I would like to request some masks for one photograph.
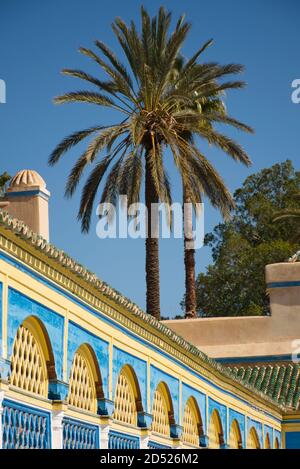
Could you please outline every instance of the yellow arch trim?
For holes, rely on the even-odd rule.
[[[185,406],[188,404],[190,405],[195,415],[197,422],[197,424],[200,426],[198,427],[202,427],[203,423],[201,414],[200,409],[196,400],[193,396],[190,396],[187,400]]]
[[[184,407],[183,423],[182,421],[183,428],[182,441],[187,444],[191,444],[199,447],[199,439],[202,432],[202,423],[201,414],[197,402],[193,396],[190,396],[187,400]]]
[[[132,389],[133,394],[135,399],[136,405],[138,411],[142,410],[142,406],[141,395],[139,384],[136,374],[132,367],[128,364],[126,364],[121,369],[119,374],[123,373],[126,377]]]
[[[156,390],[160,392],[164,399],[166,403],[168,412],[171,419],[172,421],[173,413],[173,404],[170,392],[168,387],[166,383],[162,381],[161,380],[157,386]],[[169,422],[172,423],[174,422]]]
[[[95,413],[97,412],[97,399],[99,392],[102,388],[99,382],[100,378],[97,362],[96,364],[91,347],[87,344],[82,344],[76,351],[73,357],[69,380],[69,389],[68,400],[69,404],[75,407]],[[82,378],[78,380],[78,373],[82,373]],[[74,377],[75,369],[76,365],[78,368]],[[85,383],[81,383],[84,378]]]
[[[269,449],[271,448],[270,441],[270,437],[268,432],[265,437],[265,443],[264,445],[265,449]]]
[[[17,330],[13,345],[13,349],[11,357],[11,364],[12,370],[10,378],[11,384],[21,388],[28,392],[32,392],[47,398],[48,394],[49,375],[48,370],[51,372],[51,361],[53,364],[53,374],[55,374],[53,357],[48,336],[46,331],[42,323],[38,319],[33,316],[29,316],[21,323]],[[34,345],[32,350],[28,349],[26,343],[26,358],[25,355],[25,350],[23,347],[24,353],[22,354],[23,368],[20,367],[20,361],[19,357],[14,358],[14,352],[15,346],[20,347],[25,344],[17,343],[17,337],[22,328],[25,333],[26,329],[30,335],[26,337],[32,336]],[[24,373],[28,373],[32,368],[30,361],[30,353],[34,353],[34,347],[36,347],[36,352],[39,359],[39,380],[37,381],[36,376],[32,377],[31,382],[26,379],[24,381]],[[27,367],[27,371],[24,370],[24,363]],[[21,372],[23,369],[23,375]]]
[[[209,427],[209,447],[214,449],[218,449],[221,445],[223,440],[223,431],[220,417],[218,412],[215,408],[211,416]]]
[[[80,352],[81,354],[85,359],[90,372],[93,378],[93,380],[95,384],[97,397],[104,397],[102,391],[102,380],[100,368],[99,368],[97,359],[95,354],[94,351],[89,344],[85,343],[84,343],[80,345],[80,346],[76,351],[75,353]]]
[[[240,427],[236,419],[235,418],[232,422],[230,430],[229,443],[229,445],[231,449],[241,449],[242,447],[242,439],[241,434]]]
[[[174,422],[173,406],[170,393],[166,384],[162,380],[157,386],[153,397],[152,408],[153,419],[152,422],[152,431],[165,436],[170,437],[170,432],[171,426]]]
[[[115,390],[114,403],[114,414],[113,416],[116,421],[124,423],[130,425],[137,426],[137,412],[141,406],[141,402],[139,389],[137,379],[133,370],[128,364],[122,367],[119,373]]]
[[[247,446],[248,449],[260,449],[260,445],[258,436],[255,428],[253,427],[251,427],[251,428],[248,435]]]
[[[43,323],[39,319],[34,316],[28,316],[22,323],[23,326],[29,329],[34,336],[39,345],[41,349],[46,362],[54,364],[54,359],[49,337],[45,327]]]

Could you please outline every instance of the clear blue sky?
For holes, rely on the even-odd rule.
[[[52,169],[47,166],[48,155],[61,138],[74,131],[96,124],[108,124],[111,118],[107,112],[85,105],[54,106],[51,98],[61,93],[83,88],[80,82],[60,75],[61,68],[80,68],[89,72],[96,71],[90,61],[76,52],[79,46],[91,47],[96,37],[119,51],[110,26],[115,16],[120,16],[127,21],[139,18],[140,1],[76,0],[0,0],[0,78],[5,80],[7,85],[7,103],[0,106],[0,171],[8,170],[12,175],[21,168],[35,168],[45,179],[52,194],[50,207],[51,225],[51,241],[94,271],[103,279],[144,308],[145,304],[144,259],[144,240],[99,240],[95,235],[96,215],[89,235],[83,236],[76,218],[79,196],[70,201],[63,198],[65,179],[78,151],[68,154],[62,163]],[[142,2],[153,14],[161,4],[172,10],[175,18],[183,12],[193,25],[184,50],[185,55],[190,55],[209,37],[216,41],[206,54],[206,59],[222,62],[239,62],[247,67],[243,77],[248,83],[247,89],[230,93],[227,97],[227,106],[231,114],[254,127],[256,135],[252,136],[229,132],[233,137],[237,137],[252,158],[253,166],[249,169],[240,166],[221,153],[205,148],[207,155],[216,166],[232,191],[239,187],[246,176],[262,168],[290,157],[299,171],[300,106],[291,102],[291,81],[300,77],[299,33],[300,4],[298,0],[253,0],[169,1],[146,0]],[[162,314],[171,316],[178,314],[180,301],[184,291],[182,240],[164,240],[161,244],[161,292]],[[209,232],[220,219],[218,213],[206,204],[205,219],[205,230]],[[210,261],[210,250],[205,248],[197,251],[197,271],[203,270]],[[179,183],[173,170],[171,171],[175,197],[180,198]]]

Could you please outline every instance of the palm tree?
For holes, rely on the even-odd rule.
[[[192,231],[193,227],[191,210],[183,210],[185,231],[184,238],[184,254],[185,276],[185,318],[193,318],[197,316],[196,309],[197,304],[196,293],[195,258],[195,249],[193,249]],[[202,192],[210,201],[215,208],[219,209],[224,219],[228,220],[230,216],[230,212],[234,207],[234,200],[217,172],[212,167],[210,175],[204,171],[198,176],[202,185]],[[225,123],[227,113],[226,108],[222,99],[222,91],[216,92],[213,90],[211,94],[204,97],[199,96],[196,102],[193,103],[192,109],[185,105],[179,104],[181,108],[185,107],[189,111],[200,113],[198,122],[199,128],[203,126],[206,132],[214,131],[210,116],[216,114],[225,118]],[[188,206],[191,202],[189,187],[186,188],[183,181],[183,207]],[[193,132],[186,130],[182,133],[181,137],[190,143],[194,143]],[[180,57],[176,63],[174,74],[175,80],[179,70],[183,67],[184,60]],[[200,74],[206,72],[206,64],[194,64],[194,66]],[[213,40],[209,40],[202,49],[202,53],[211,44]],[[249,127],[242,129],[244,130],[251,131]],[[249,161],[241,161],[249,165]],[[225,152],[229,153],[225,147]]]
[[[129,204],[139,202],[142,183],[145,180],[145,201],[148,212],[147,218],[146,257],[147,312],[160,319],[159,270],[159,251],[158,238],[150,236],[158,221],[151,213],[151,204],[156,201],[172,203],[170,184],[164,165],[165,148],[170,148],[176,166],[180,173],[185,187],[189,187],[189,197],[193,204],[200,202],[206,182],[202,180],[204,172],[208,177],[215,175],[214,169],[197,148],[195,143],[186,141],[181,135],[186,131],[195,136],[199,135],[208,141],[223,149],[236,160],[249,164],[249,157],[238,144],[215,130],[209,132],[203,123],[224,122],[243,130],[250,130],[247,126],[227,116],[214,112],[203,117],[191,109],[199,100],[231,88],[241,88],[245,84],[240,81],[218,82],[219,78],[241,72],[243,66],[232,64],[223,66],[216,63],[206,64],[200,72],[194,65],[202,51],[202,46],[184,66],[174,82],[172,75],[174,66],[191,26],[180,17],[173,32],[170,33],[171,14],[161,7],[157,16],[151,18],[142,6],[141,13],[141,30],[140,34],[132,21],[128,27],[120,17],[113,23],[112,28],[129,64],[129,70],[101,40],[94,42],[101,55],[89,49],[80,48],[80,52],[97,63],[108,79],[104,80],[79,70],[63,70],[64,74],[81,79],[95,86],[97,91],[75,91],[55,98],[56,103],[84,102],[113,109],[122,116],[117,123],[107,126],[96,126],[76,132],[64,139],[54,150],[49,159],[51,165],[57,163],[63,154],[86,138],[91,138],[87,148],[72,168],[66,186],[66,196],[72,196],[87,166],[95,164],[83,187],[78,215],[83,233],[89,230],[94,202],[103,180],[100,202],[115,203],[119,194],[127,195]],[[216,178],[215,185],[220,183]]]
[[[290,220],[295,219],[297,223],[295,232],[292,236],[292,241],[297,242],[299,242],[300,238],[300,207],[296,207],[292,208],[288,208],[284,209],[277,213],[273,220],[275,222],[283,222],[286,220]],[[300,192],[299,194],[295,194],[294,198],[296,203],[300,203]]]

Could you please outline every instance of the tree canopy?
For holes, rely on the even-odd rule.
[[[11,178],[11,176],[5,171],[4,173],[0,174],[0,197],[4,195],[3,194],[5,189],[6,184]]]
[[[197,279],[197,311],[200,316],[229,316],[262,315],[269,314],[269,305],[265,281],[265,265],[287,260],[299,247],[300,240],[294,239],[297,231],[298,220],[293,217],[287,217],[282,223],[274,222],[274,218],[279,211],[296,209],[300,204],[296,196],[299,192],[300,180],[300,173],[293,168],[292,162],[288,160],[250,176],[245,180],[242,187],[235,192],[234,196],[236,207],[231,221],[217,225],[212,233],[207,234],[204,243],[212,248],[213,264],[208,266],[206,273],[200,273]]]

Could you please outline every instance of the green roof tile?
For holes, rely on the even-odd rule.
[[[283,406],[294,410],[298,410],[300,406],[300,364],[289,362],[284,363],[266,364],[263,365],[255,363],[246,366],[244,365],[236,365],[232,368],[228,364],[228,368],[234,376],[239,378],[242,383],[251,385]]]

